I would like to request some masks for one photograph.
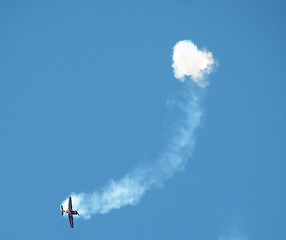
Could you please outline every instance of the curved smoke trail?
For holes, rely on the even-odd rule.
[[[188,160],[192,154],[195,142],[195,138],[194,134],[200,123],[202,115],[198,93],[191,83],[186,83],[187,86],[186,91],[180,101],[175,101],[176,105],[183,114],[182,120],[174,131],[175,133],[171,139],[163,152],[157,160],[148,166],[142,166],[138,167],[126,175],[118,181],[111,180],[102,190],[91,193],[75,193],[71,194],[73,199],[73,204],[83,217],[87,219],[94,214],[103,214],[107,213],[113,209],[118,209],[127,205],[136,205],[149,189],[150,190],[155,186],[161,185],[164,181],[172,177],[178,171],[183,170]],[[173,65],[175,77],[182,81],[185,81],[185,76],[189,76],[201,89],[207,86],[206,75],[212,72],[215,62],[213,58],[212,53],[205,50],[201,51],[191,41],[185,40],[177,43],[173,50]],[[63,203],[64,209],[67,205],[67,198]]]

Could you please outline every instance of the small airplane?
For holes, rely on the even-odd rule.
[[[70,226],[72,228],[74,228],[73,215],[78,215],[80,214],[76,211],[72,209],[72,199],[73,198],[69,197],[68,204],[68,209],[64,210],[63,207],[63,205],[59,206],[61,207],[61,210],[60,210],[63,217],[64,213],[67,213],[69,218]]]

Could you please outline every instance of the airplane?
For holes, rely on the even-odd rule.
[[[63,205],[59,206],[61,207],[61,210],[60,210],[63,217],[64,213],[67,213],[69,218],[70,226],[72,228],[74,228],[73,215],[78,215],[80,214],[76,211],[72,209],[72,199],[73,198],[69,197],[68,205],[68,209],[64,210],[63,207]]]

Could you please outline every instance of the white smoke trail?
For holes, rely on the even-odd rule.
[[[234,225],[235,226],[232,226],[229,230],[227,234],[224,234],[219,236],[218,240],[249,240],[249,239],[248,235],[240,231],[240,228],[239,230],[238,226]]]
[[[118,181],[111,180],[102,190],[91,193],[86,193],[72,194],[74,208],[77,209],[84,218],[88,219],[94,214],[104,214],[113,209],[118,209],[127,205],[136,205],[148,190],[152,189],[155,186],[161,185],[164,181],[172,177],[178,170],[183,170],[188,160],[191,156],[195,142],[194,133],[200,124],[202,113],[199,102],[199,98],[189,83],[186,92],[181,101],[175,101],[176,105],[184,116],[177,127],[175,133],[170,142],[159,158],[153,163],[147,166],[140,166],[135,169]],[[174,76],[181,80],[185,75],[189,76],[201,87],[205,86],[204,82],[204,75],[210,73],[214,62],[211,53],[199,50],[191,41],[181,41],[176,44],[174,48],[173,58]],[[67,206],[67,198],[63,203],[65,209]],[[187,53],[183,53],[185,48]]]

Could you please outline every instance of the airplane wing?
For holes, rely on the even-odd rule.
[[[69,220],[71,228],[74,228],[73,216],[69,214]]]
[[[70,210],[72,210],[72,201],[71,197],[69,197],[68,208]]]

